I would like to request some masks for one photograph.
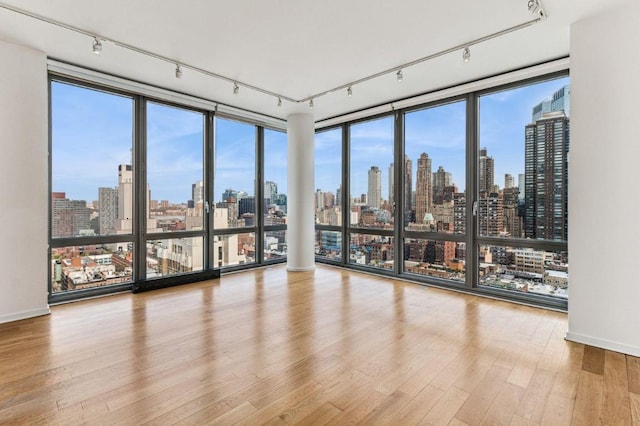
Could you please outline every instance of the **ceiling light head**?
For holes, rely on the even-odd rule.
[[[277,106],[280,107],[282,106],[282,100],[279,96],[278,99]]]
[[[470,61],[471,57],[471,55],[469,47],[468,46],[464,48],[462,56],[463,60],[465,63]]]
[[[182,70],[179,64],[176,64],[175,75],[176,78],[180,79],[182,76]]]
[[[347,89],[347,93],[349,97],[351,97],[353,93],[352,92],[352,88],[350,85]]]
[[[233,94],[236,95],[239,93],[239,87],[237,83],[235,81],[234,83]]]
[[[397,82],[400,83],[403,81],[403,76],[402,69],[399,69],[396,74]]]
[[[546,19],[546,14],[542,6],[541,1],[542,0],[528,0],[527,6],[528,8],[529,13],[538,17],[538,18],[543,20]]]
[[[97,37],[94,37],[93,48],[93,52],[94,54],[99,55],[102,51],[102,45],[100,41]]]
[[[312,109],[314,108],[314,104],[313,99],[310,99],[309,104],[309,108]]]

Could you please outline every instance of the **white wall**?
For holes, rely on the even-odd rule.
[[[571,139],[569,177],[569,240],[570,274],[568,339],[640,356],[640,97],[640,56],[638,31],[640,20],[640,4],[632,2],[617,9],[573,24],[571,28],[571,76],[572,94]]]
[[[0,41],[0,148],[0,199],[2,203],[0,210],[0,224],[2,228],[0,250],[0,323],[49,313],[47,302],[47,221],[48,177],[47,148],[48,144],[47,85],[46,57],[44,53]]]

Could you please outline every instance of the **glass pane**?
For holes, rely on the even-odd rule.
[[[335,261],[341,261],[342,253],[342,232],[334,231],[317,230],[316,235],[315,252],[316,256]]]
[[[246,264],[255,263],[255,233],[242,233],[240,234],[218,235],[214,236],[214,266],[219,268],[223,267]]]
[[[51,201],[52,205],[51,230],[53,238],[122,234],[132,234],[133,178],[132,164],[133,128],[133,99],[59,82],[51,82],[51,96],[52,168],[51,172],[52,186]]]
[[[479,258],[479,265],[480,285],[522,292],[546,295],[566,299],[568,287],[568,257],[566,251],[553,252],[536,250],[529,248],[506,247],[485,245],[480,247]]]
[[[382,236],[378,235],[358,234],[350,234],[349,263],[383,269],[388,269],[393,270],[394,266],[394,246],[393,237]]]
[[[216,118],[215,162],[214,197],[216,201],[214,210],[224,209],[227,217],[227,223],[216,222],[216,229],[247,227],[255,226],[256,221],[255,214],[256,142],[256,126],[220,118]]]
[[[204,135],[204,115],[200,113],[149,102],[147,106],[147,189],[145,194],[148,203],[147,232],[165,232],[203,229],[204,219],[203,153]]]
[[[203,237],[192,237],[190,238],[182,238],[155,240],[147,241],[147,254],[146,263],[147,279],[181,274],[191,272],[202,271],[204,263],[204,250]]]
[[[280,230],[276,231],[269,231],[264,234],[264,260],[267,261],[286,259],[287,255],[286,230]]]
[[[389,171],[392,167],[394,155],[394,135],[393,116],[350,126],[350,186],[351,190],[350,203],[350,222],[351,226],[374,228],[393,229],[394,221],[392,206],[389,201],[390,175]]]
[[[317,224],[340,226],[342,225],[342,139],[342,129],[335,129],[333,130],[316,133],[315,138],[315,183],[316,187],[315,198],[315,216]]]
[[[568,229],[567,210],[570,94],[569,77],[530,85],[482,96],[479,103],[480,107],[479,194],[479,235],[566,241]]]
[[[287,206],[287,135],[283,132],[265,129],[264,134],[264,207],[264,226],[286,224]]]
[[[118,284],[132,281],[133,249],[133,242],[112,244],[79,246],[73,246],[51,249],[51,272],[52,292],[56,293]]]
[[[404,222],[406,230],[460,234],[465,232],[466,209],[464,203],[456,202],[465,199],[465,189],[466,101],[462,101],[405,114],[405,158],[402,171],[403,180],[402,184],[404,199]]]
[[[464,243],[449,241],[438,241],[422,239],[405,239],[404,244],[404,271],[408,273],[434,277],[456,281],[465,282],[465,260],[466,248]]]

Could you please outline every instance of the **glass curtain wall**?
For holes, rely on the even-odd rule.
[[[52,295],[101,287],[114,287],[133,282],[134,243],[133,229],[134,177],[132,166],[134,115],[135,99],[131,96],[73,84],[62,81],[50,81],[51,127],[50,258],[50,291]]]
[[[316,259],[405,277],[419,281],[465,288],[470,291],[495,295],[566,309],[568,281],[567,233],[570,94],[569,78],[565,72],[477,92],[427,105],[396,111],[395,115],[350,123],[316,133]],[[340,174],[337,156],[322,156],[324,150],[346,155]],[[342,241],[349,241],[348,253],[341,255]],[[338,185],[334,199],[332,189]]]
[[[342,170],[343,132],[341,127],[316,133],[315,139],[315,183],[316,187],[314,201],[316,230],[315,243],[315,250],[316,256],[329,261],[342,262],[343,244],[342,240],[343,232],[343,193]]]
[[[401,170],[401,187],[403,219],[403,270],[408,273],[465,283],[466,226],[466,100],[459,100],[454,102],[404,113],[404,158]]]
[[[205,201],[204,164],[205,130],[206,117],[204,113],[152,102],[146,102],[146,184],[144,190],[146,233],[145,245],[146,249],[146,279],[202,271],[205,264]]]
[[[568,76],[484,93],[479,96],[479,140],[477,157],[478,177],[478,260],[479,264],[478,279],[480,286],[490,289],[505,289],[509,291],[566,299],[568,287],[568,264],[567,247],[568,225],[568,155],[570,147],[570,86]]]
[[[381,118],[349,125],[349,175],[348,190],[345,194],[348,200],[349,251],[348,264],[390,270],[394,270],[395,249],[394,242],[395,205],[394,194],[394,116],[387,116]]]
[[[51,102],[50,232],[50,300],[54,302],[126,289],[140,290],[185,282],[196,279],[212,278],[216,269],[233,268],[284,261],[286,257],[287,185],[287,138],[284,132],[216,115],[212,112],[156,100],[54,75],[50,75]]]

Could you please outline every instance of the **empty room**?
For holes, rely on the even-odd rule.
[[[640,287],[636,279],[640,230],[636,227],[640,147],[636,113],[640,90],[640,4],[631,0],[342,1],[142,1],[0,0],[0,165],[3,235],[0,288],[0,424],[211,424],[640,425]]]

